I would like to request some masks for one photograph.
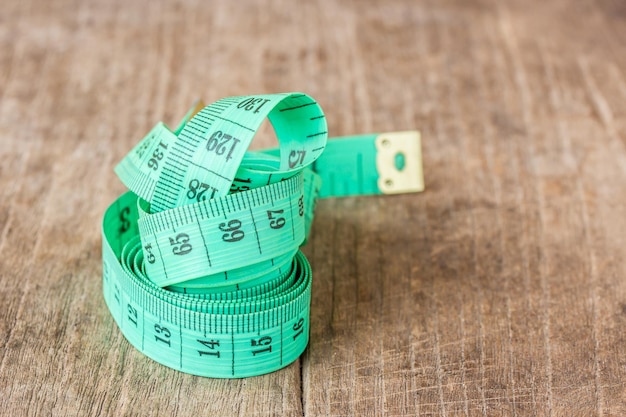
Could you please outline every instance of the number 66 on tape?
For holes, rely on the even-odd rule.
[[[116,167],[117,174],[130,191],[118,198],[106,211],[103,220],[103,289],[105,301],[124,336],[140,351],[160,363],[181,371],[203,376],[226,378],[253,376],[275,371],[294,361],[308,345],[312,270],[299,248],[310,230],[316,197],[413,192],[423,190],[419,134],[415,132],[395,132],[378,135],[365,135],[328,141],[325,114],[312,98],[302,92],[225,98],[205,107],[198,105],[191,109],[175,131],[160,122]],[[280,146],[276,149],[253,152],[246,150],[265,117],[272,123]]]

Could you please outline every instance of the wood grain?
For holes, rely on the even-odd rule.
[[[165,2],[5,0],[0,17],[0,416],[202,415],[381,416],[626,416],[626,57],[626,5],[621,0],[325,1],[177,1]],[[273,374],[241,380],[215,380],[182,374],[153,363],[124,341],[102,299],[100,220],[106,206],[124,190],[112,171],[115,164],[159,120],[174,124],[197,97],[210,102],[227,95],[305,90],[325,108],[332,136],[410,129],[422,131],[426,189],[423,194],[327,200],[319,202],[312,238],[304,249],[314,268],[311,343],[299,362]],[[253,146],[262,147],[274,142],[267,128]]]

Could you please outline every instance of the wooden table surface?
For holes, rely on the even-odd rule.
[[[626,4],[623,0],[327,1],[150,1],[3,0],[0,15],[0,412],[7,416],[233,415],[544,416],[626,416]],[[304,250],[314,269],[310,345],[299,361],[271,375],[239,380],[217,380],[186,375],[157,364],[136,351],[119,332],[102,298],[100,221],[106,206],[125,190],[112,168],[157,121],[175,124],[197,97],[210,102],[226,96],[303,90],[313,96],[326,111],[331,136],[413,129],[422,131],[426,189],[422,194],[323,200],[318,205],[312,238]],[[271,145],[273,137],[260,134],[255,147]]]

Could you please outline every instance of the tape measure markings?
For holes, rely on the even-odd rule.
[[[144,250],[148,251],[149,256],[146,270],[152,281],[162,286],[173,285],[186,280],[197,278],[188,268],[175,264],[169,266],[164,262],[163,251],[171,251],[176,255],[183,254],[186,262],[195,263],[193,268],[201,271],[204,276],[263,261],[276,255],[297,249],[304,239],[305,233],[305,221],[304,214],[296,216],[283,216],[286,210],[293,214],[293,203],[303,201],[303,175],[299,174],[287,180],[265,187],[229,195],[217,200],[207,200],[158,213],[150,214],[140,204],[138,224]],[[197,239],[202,240],[208,265],[202,268],[196,268],[201,256],[192,254]],[[250,251],[254,245],[246,240],[252,230],[247,230],[247,224],[252,224],[258,256]],[[262,226],[257,224],[254,214],[257,210],[265,214]],[[239,254],[223,259],[224,250],[231,252],[236,243]],[[158,247],[161,269],[156,270],[156,256],[152,250]],[[214,250],[210,248],[206,241],[229,243],[230,248],[216,242]],[[292,227],[285,227],[288,222]]]
[[[186,139],[187,144],[191,146],[191,154],[186,157],[183,153],[179,154],[173,153],[172,156],[176,158],[175,163],[168,164],[169,169],[177,174],[175,180],[163,185],[164,189],[162,192],[164,204],[169,208],[174,206],[180,190],[181,183],[185,177],[189,164],[191,164],[200,169],[204,169],[209,173],[228,182],[228,178],[214,170],[208,169],[207,166],[213,166],[213,164],[207,163],[206,164],[194,163],[193,158],[200,143],[200,138],[203,138],[211,129],[215,124],[215,119],[207,117],[203,120],[204,114],[213,115],[210,108],[215,108],[223,112],[230,106],[222,106],[218,102],[200,111],[182,130],[180,137]],[[161,203],[157,200],[155,204],[157,211],[161,211]],[[195,134],[192,135],[188,134],[188,130]]]
[[[180,195],[180,183],[175,186],[171,183],[183,182],[184,173],[188,167],[187,163],[193,163],[197,167],[201,167],[201,169],[206,169],[209,174],[212,174],[213,178],[212,179],[220,178],[227,182],[232,183],[233,179],[231,176],[222,175],[215,170],[206,168],[208,166],[214,166],[214,164],[208,163],[195,163],[192,158],[183,158],[174,151],[170,155],[177,159],[176,169],[179,175],[177,175],[174,181],[161,181],[161,188],[163,188],[156,196],[165,200],[169,205],[174,199],[173,193],[175,195],[178,187],[178,192]],[[208,128],[202,129],[197,129],[195,126],[199,120],[203,117],[204,113],[211,112],[214,105],[211,105],[200,111],[183,129],[180,136],[192,141],[188,144],[195,149],[199,146],[198,133],[200,133],[205,139],[209,132],[217,129],[221,126],[213,123]],[[249,142],[253,136],[249,135],[241,139],[236,139],[233,134],[232,140],[238,141],[232,145],[226,160],[230,159],[230,156],[234,149],[234,146],[242,140]],[[222,193],[221,189],[226,188],[207,181],[205,181],[213,191],[213,196],[217,193]],[[307,138],[318,136],[324,136],[326,131],[325,127],[325,123],[323,123],[324,129],[320,132],[318,131],[313,134],[307,135]],[[265,116],[262,112],[260,116],[253,120],[256,128],[258,126]],[[277,108],[281,110],[280,105],[284,102],[285,95],[283,95],[281,100],[276,103]],[[304,158],[304,153],[307,151],[298,151],[298,153],[292,150],[293,156],[297,156],[300,152]],[[192,136],[187,134],[187,130],[195,130],[196,134]],[[210,160],[216,158],[207,158],[206,155],[210,156],[213,154],[207,153],[202,161]],[[243,126],[244,128],[253,130],[248,126],[235,122],[239,126]],[[280,122],[280,119],[273,118],[271,122],[275,123]],[[160,211],[159,201],[157,202],[155,211]],[[230,107],[222,107],[222,112],[226,112]],[[175,142],[173,150],[177,147],[178,142]],[[241,154],[236,157],[240,159],[244,155],[240,153]],[[170,169],[170,164],[166,164],[166,169]],[[266,110],[271,110],[271,107],[266,107]],[[226,117],[225,119],[233,122],[232,120]],[[221,153],[226,152],[222,148]],[[280,135],[278,135],[279,141],[281,140]],[[209,148],[209,144],[207,142],[207,149]],[[216,132],[221,134],[221,130]],[[157,188],[159,188],[159,183],[157,183]],[[233,104],[237,101],[233,100]],[[317,104],[313,102],[309,104]],[[217,150],[216,154],[220,152]],[[169,184],[162,184],[167,182]]]

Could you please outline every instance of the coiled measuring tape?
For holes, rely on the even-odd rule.
[[[308,344],[312,274],[309,262],[299,250],[310,230],[316,198],[321,197],[412,192],[423,190],[419,133],[413,131],[351,137],[327,141],[327,124],[321,108],[309,95],[298,93],[229,97],[205,107],[196,104],[174,131],[159,122],[116,167],[116,173],[130,191],[122,195],[105,211],[103,222],[103,289],[105,301],[124,336],[136,348],[159,363],[184,372],[207,377],[234,378],[265,374],[281,368],[297,359]],[[250,152],[247,148],[264,119],[269,118],[280,144],[278,149]]]

